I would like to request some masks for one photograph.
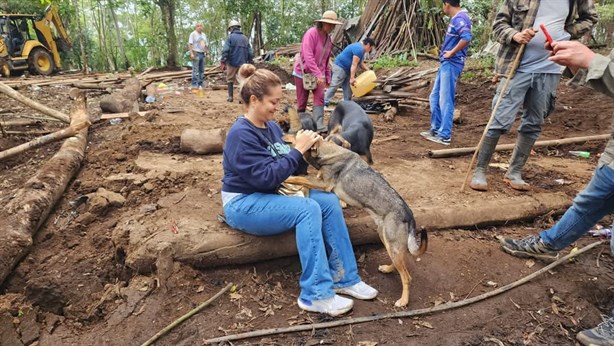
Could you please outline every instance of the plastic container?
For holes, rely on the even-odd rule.
[[[122,119],[120,118],[113,118],[109,120],[109,123],[113,125],[116,125],[121,123],[122,121]]]
[[[355,79],[354,85],[351,85],[352,92],[354,97],[360,97],[368,93],[375,88],[376,84],[375,81],[377,77],[374,71],[370,70],[364,72]]]
[[[576,156],[584,158],[589,158],[590,156],[590,152],[584,151],[569,151],[570,154]]]

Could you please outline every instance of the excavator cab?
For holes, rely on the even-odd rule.
[[[71,43],[58,14],[57,7],[51,5],[46,8],[44,16],[40,19],[33,15],[13,14],[0,14],[0,72],[3,76],[18,75],[29,69],[34,74],[48,75],[61,68],[61,61],[59,50],[63,48],[71,48]],[[52,29],[51,22],[55,28],[55,34]]]

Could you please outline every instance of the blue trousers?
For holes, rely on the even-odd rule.
[[[597,168],[593,177],[585,189],[576,196],[571,207],[567,210],[559,221],[551,228],[540,233],[540,236],[544,243],[553,249],[558,251],[568,246],[585,234],[598,222],[606,215],[614,212],[614,170],[606,165]]]
[[[193,88],[198,87],[203,87],[203,76],[204,70],[205,56],[203,52],[198,52],[194,51],[195,58],[192,62],[192,80],[191,85]]]
[[[353,285],[361,281],[357,271],[357,265],[339,200],[335,194],[312,190],[309,198],[284,196],[275,194],[253,193],[236,197],[224,206],[226,221],[231,227],[256,236],[270,236],[296,229],[296,242],[302,269],[300,280],[301,293],[300,298],[309,301],[324,299],[334,296],[333,288],[341,288]]]
[[[464,67],[463,65],[456,64],[445,60],[438,71],[430,97],[431,121],[431,132],[437,135],[443,139],[450,139],[452,134],[453,119],[453,115],[455,107],[455,99],[456,83]]]

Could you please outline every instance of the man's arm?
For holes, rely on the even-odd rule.
[[[371,69],[365,64],[364,59],[360,64],[362,69],[365,71],[367,71]]]
[[[358,56],[354,55],[352,60],[352,64],[350,70],[350,84],[353,85],[355,81],[355,78],[357,67],[360,61],[360,59]]]
[[[598,20],[598,16],[592,0],[574,0],[577,4],[578,18],[575,19],[571,24],[566,26],[565,29],[570,34],[572,39],[576,39],[580,37],[590,30],[596,24]]]
[[[519,32],[519,31],[511,26],[511,20],[513,12],[513,1],[506,0],[500,7],[496,15],[493,25],[492,30],[492,34],[496,41],[502,44],[507,45],[512,44],[512,37]]]
[[[189,39],[188,46],[190,54],[191,59],[194,60],[193,43],[193,36],[194,35],[190,34]]]

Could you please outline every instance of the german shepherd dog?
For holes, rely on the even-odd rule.
[[[305,155],[305,159],[314,167],[319,170],[325,185],[330,186],[340,199],[352,206],[367,209],[377,226],[377,232],[393,263],[385,265],[380,265],[378,269],[385,274],[397,270],[400,274],[403,287],[401,298],[395,302],[395,306],[399,307],[408,305],[409,299],[409,289],[411,278],[408,267],[410,254],[414,256],[420,256],[426,251],[428,242],[426,229],[422,228],[420,234],[420,244],[418,245],[416,237],[416,223],[411,210],[400,195],[385,179],[381,174],[373,170],[358,154],[329,141],[320,141],[309,151]],[[289,119],[293,129],[294,133],[300,123],[299,119]],[[292,144],[294,137],[290,135],[285,138]]]

